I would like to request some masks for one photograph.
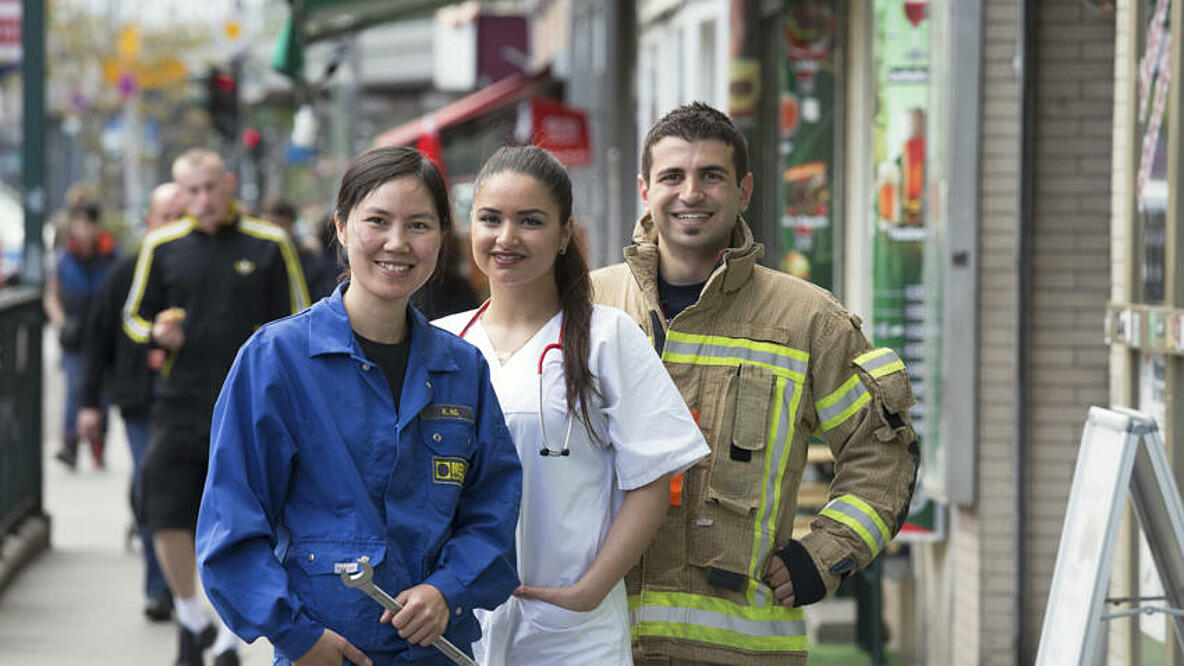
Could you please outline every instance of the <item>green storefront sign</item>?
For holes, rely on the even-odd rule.
[[[838,187],[841,175],[835,173],[836,87],[840,80],[837,70],[838,4],[835,0],[785,0],[782,14],[781,47],[784,59],[783,81],[778,102],[780,135],[779,146],[781,173],[778,190],[779,223],[783,253],[776,261],[781,270],[829,289],[834,290],[836,206],[841,199]]]
[[[924,259],[931,226],[926,207],[926,134],[930,88],[928,3],[924,0],[876,0],[875,9],[876,113],[873,120],[872,177],[873,270],[871,331],[876,345],[893,348],[906,363],[917,402],[911,414],[919,436],[929,431],[927,422],[938,417],[929,389],[926,350],[934,323],[923,275]],[[940,531],[940,508],[924,501],[916,502],[910,520],[913,535],[930,534]]]

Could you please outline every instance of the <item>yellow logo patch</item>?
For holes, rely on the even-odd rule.
[[[243,276],[249,276],[255,269],[255,264],[248,259],[243,258],[238,260],[234,264],[234,268],[237,273]]]
[[[467,461],[461,458],[451,457],[445,457],[433,456],[433,481],[436,483],[442,483],[458,485],[463,485],[467,470]]]

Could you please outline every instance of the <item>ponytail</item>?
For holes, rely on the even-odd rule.
[[[589,273],[581,242],[574,230],[565,252],[557,256],[554,269],[555,280],[563,313],[562,348],[566,387],[566,397],[569,410],[575,411],[575,405],[579,405],[579,416],[584,422],[587,430],[593,439],[600,440],[592,428],[587,405],[597,393],[593,382],[594,378],[588,363],[590,347],[590,331],[593,306]],[[574,225],[570,219],[567,224]]]

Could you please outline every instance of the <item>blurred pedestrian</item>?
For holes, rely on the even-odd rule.
[[[475,292],[467,278],[462,274],[461,269],[464,253],[459,235],[450,232],[444,240],[445,245],[441,257],[443,264],[438,273],[412,296],[412,303],[430,320],[476,308],[480,303]]]
[[[904,365],[890,349],[874,349],[860,330],[860,319],[844,310],[828,291],[757,263],[763,252],[743,217],[754,189],[745,139],[727,115],[698,101],[668,112],[645,136],[638,186],[646,212],[636,223],[632,244],[624,250],[626,262],[592,272],[596,301],[625,309],[650,337],[713,449],[711,462],[690,468],[674,485],[681,491],[641,563],[627,578],[636,664],[696,664],[805,665],[807,643],[802,606],[819,601],[855,570],[870,563],[900,529],[908,508],[917,471],[918,451],[908,412],[913,401]],[[815,435],[826,441],[836,460],[829,502],[799,541],[792,534],[808,439]]]
[[[336,285],[337,263],[316,248],[309,245],[320,244],[319,236],[310,243],[296,236],[297,210],[292,204],[284,200],[274,200],[264,207],[261,217],[283,229],[289,236],[296,246],[309,290],[310,301],[314,302],[332,293]]]
[[[85,437],[96,438],[101,436],[101,425],[105,410],[103,393],[106,388],[110,402],[119,408],[132,457],[133,467],[130,495],[142,548],[145,571],[144,587],[145,599],[144,614],[152,621],[165,621],[171,618],[173,606],[172,597],[156,558],[150,531],[145,526],[136,501],[139,492],[142,463],[149,441],[150,410],[155,372],[150,368],[145,347],[134,342],[123,333],[121,325],[121,310],[129,292],[136,263],[136,254],[119,258],[108,273],[94,300],[88,324],[85,345],[86,367],[82,388],[82,408],[78,417],[78,430]],[[180,219],[184,212],[184,204],[179,187],[172,182],[159,185],[152,193],[146,218],[146,233]]]
[[[483,351],[523,467],[523,507],[517,528],[518,564],[523,584],[505,604],[480,616],[483,636],[475,650],[484,666],[543,664],[623,666],[631,663],[627,601],[622,577],[638,559],[664,519],[670,496],[670,478],[710,453],[689,410],[643,334],[623,311],[593,304],[586,260],[575,238],[570,177],[554,156],[535,145],[499,149],[484,165],[475,182],[470,233],[475,264],[489,279],[492,297],[480,308],[435,322]]]
[[[244,215],[232,197],[236,181],[216,152],[196,148],[181,155],[173,164],[173,177],[186,201],[187,216],[146,236],[123,312],[124,331],[139,344],[159,346],[168,353],[158,378],[150,431],[150,443],[142,467],[140,504],[147,527],[153,531],[156,552],[172,594],[180,627],[177,665],[202,665],[202,651],[212,645],[216,666],[238,665],[237,638],[222,625],[217,631],[198,603],[194,581],[195,557],[193,534],[208,464],[210,416],[222,383],[240,345],[262,324],[305,308],[309,298],[296,252],[286,234],[271,224]]]
[[[66,380],[66,399],[63,411],[63,442],[55,457],[72,470],[76,468],[78,444],[82,436],[78,430],[77,417],[82,405],[82,389],[85,364],[83,349],[88,313],[105,277],[117,258],[115,238],[100,226],[100,213],[97,203],[81,201],[68,208],[66,219],[66,238],[47,280],[44,305],[48,320],[57,332],[61,350],[61,360]],[[99,426],[91,429],[88,438],[94,466],[104,467],[105,421],[101,419]]]
[[[442,634],[465,653],[480,633],[472,611],[501,604],[518,583],[512,556],[521,489],[520,467],[484,362],[477,350],[432,325],[409,304],[409,297],[436,269],[443,234],[452,226],[447,191],[436,167],[409,148],[381,148],[354,158],[343,177],[335,211],[337,236],[352,265],[349,280],[302,314],[263,327],[242,347],[215,407],[210,470],[198,524],[199,561],[206,594],[228,623],[248,640],[265,635],[274,647],[276,665],[337,666],[343,664],[448,663],[430,644]],[[400,613],[385,611],[360,591],[342,586],[337,568],[369,556],[374,582],[403,604]]]

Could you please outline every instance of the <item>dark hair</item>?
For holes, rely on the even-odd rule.
[[[263,214],[268,217],[278,217],[288,220],[295,221],[298,216],[298,212],[295,206],[286,200],[280,199],[275,199],[263,207]]]
[[[67,211],[68,218],[80,218],[92,224],[97,224],[100,220],[100,210],[98,205],[90,202],[80,202],[70,206]]]
[[[574,229],[566,249],[555,258],[554,275],[561,307],[564,313],[562,334],[562,349],[566,386],[567,405],[574,411],[575,404],[580,404],[580,415],[594,440],[600,437],[591,429],[587,406],[596,392],[588,362],[591,320],[593,307],[588,265]],[[506,172],[530,176],[547,188],[558,206],[560,226],[575,225],[572,216],[572,185],[565,167],[549,152],[535,146],[511,146],[499,148],[484,164],[474,183],[474,194],[479,191],[483,182],[491,176]]]
[[[644,140],[641,166],[643,179],[648,183],[652,164],[652,147],[663,138],[674,137],[690,142],[701,140],[717,139],[730,146],[733,151],[732,161],[738,185],[748,172],[748,155],[746,139],[727,115],[702,102],[693,102],[674,109],[661,118],[649,131]]]
[[[452,212],[445,180],[434,164],[415,149],[404,147],[385,147],[368,150],[352,159],[343,175],[333,214],[344,223],[353,209],[367,196],[384,184],[397,178],[409,176],[418,179],[426,188],[434,203],[442,237],[441,249],[433,276],[439,275],[446,260],[447,239],[452,229]]]

